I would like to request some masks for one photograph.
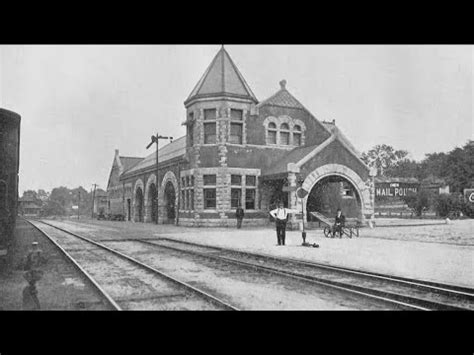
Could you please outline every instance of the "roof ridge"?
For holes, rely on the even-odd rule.
[[[250,99],[258,104],[258,100],[229,54],[223,46],[217,53],[198,82],[195,86],[186,100],[184,101],[185,105],[194,98],[207,97],[219,94],[224,95],[235,96]],[[218,60],[221,60],[220,67],[219,66]]]
[[[137,157],[127,156],[123,156],[119,155],[120,158],[127,158],[140,159],[144,159],[141,157]]]
[[[239,70],[237,66],[229,54],[225,49],[223,46],[222,49],[226,55],[234,69],[237,74],[238,77],[245,89],[249,92],[250,96],[256,100],[258,103],[258,100],[254,94],[250,87],[243,76]],[[225,86],[224,88],[224,93],[225,91]]]

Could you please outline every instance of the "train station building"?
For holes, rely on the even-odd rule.
[[[339,207],[347,217],[364,220],[374,215],[374,176],[370,169],[360,158],[360,154],[333,122],[320,121],[300,103],[288,90],[286,81],[282,80],[274,95],[262,101],[257,99],[226,50],[221,48],[199,81],[184,102],[185,116],[182,123],[186,128],[186,135],[161,148],[159,152],[158,177],[155,152],[144,158],[121,156],[116,149],[107,189],[109,213],[124,214],[126,221],[172,223],[189,226],[235,226],[235,209],[240,205],[245,211],[244,225],[260,225],[269,223],[269,210],[282,200],[287,207],[304,211],[306,221],[311,222],[311,211],[317,211],[333,216]],[[302,216],[291,216],[290,228],[300,225]],[[308,193],[303,199],[297,198],[295,191],[301,186]]]

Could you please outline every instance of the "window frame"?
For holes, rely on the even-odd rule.
[[[218,144],[217,143],[217,122],[204,122],[203,125],[203,144],[208,145]],[[207,127],[211,126],[212,124],[214,127],[214,134],[208,134],[211,133],[206,130],[206,125]],[[210,143],[210,137],[214,137],[214,141],[213,142],[211,141]]]
[[[217,118],[217,109],[215,108],[205,108],[207,109],[203,109],[203,120],[206,121],[215,121]],[[210,118],[206,116],[208,115],[207,114],[211,112],[213,112],[213,116],[215,116]]]
[[[216,187],[211,187],[213,188],[203,188],[203,197],[204,207],[203,205],[204,210],[215,210],[217,206],[217,198]],[[209,199],[207,195],[207,192],[212,192],[214,196],[213,198]],[[214,205],[212,206],[208,206],[208,201],[214,201]]]
[[[246,188],[245,191],[245,209],[248,210],[255,210],[256,208],[256,188]],[[251,200],[248,199],[248,193],[253,193],[253,199]],[[252,201],[253,206],[252,208],[248,207],[249,200],[250,201]]]
[[[242,175],[235,174],[231,174],[231,186],[237,186],[241,187],[242,185]],[[238,177],[239,181],[238,183],[233,182],[233,178],[235,177]]]
[[[231,208],[236,208],[242,205],[242,188],[231,188],[230,196],[231,204]],[[238,197],[236,198],[233,197],[233,192],[237,192],[238,193]],[[235,205],[234,201],[236,201],[236,204],[238,205]]]
[[[216,186],[217,180],[217,178],[216,174],[203,174],[203,186]],[[205,179],[210,177],[213,177],[211,182],[209,184],[209,181],[205,181],[207,180]]]
[[[229,140],[228,141],[229,143],[234,144],[242,145],[243,143],[243,136],[244,126],[242,121],[235,122],[231,121],[230,126]],[[240,131],[240,135],[236,135],[232,133],[232,128],[235,127],[239,127]],[[232,137],[237,137],[237,142],[235,141],[233,141]]]

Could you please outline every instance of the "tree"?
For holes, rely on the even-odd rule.
[[[377,145],[371,149],[367,152],[362,154],[362,160],[368,165],[377,169],[377,173],[380,175],[385,175],[385,171],[395,165],[395,163],[405,158],[408,154],[408,152],[404,150],[396,150],[392,147],[388,145],[383,144],[381,145]]]
[[[408,195],[404,197],[402,197],[402,199],[408,206],[408,207],[413,209],[418,217],[422,215],[423,211],[429,209],[429,208],[431,204],[432,197],[430,193],[426,190],[421,190],[415,195]]]
[[[58,203],[65,209],[69,208],[72,203],[72,195],[70,190],[66,187],[61,186],[63,187],[54,188],[51,192],[49,199],[50,201],[54,201]]]
[[[38,200],[39,199],[43,201],[49,200],[48,199],[50,194],[44,190],[43,189],[39,189],[37,193]]]
[[[407,159],[403,159],[398,161],[391,166],[386,169],[385,174],[387,176],[392,177],[415,178],[419,179],[422,173],[421,168],[421,164],[413,160]]]
[[[66,214],[66,209],[57,201],[51,200],[47,200],[41,211],[41,215],[44,216],[62,216]]]

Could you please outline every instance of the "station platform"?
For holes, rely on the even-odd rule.
[[[361,229],[360,238],[346,238],[325,239],[321,230],[307,231],[307,242],[320,244],[319,248],[302,247],[301,231],[287,231],[286,246],[277,246],[276,231],[271,227],[233,229],[227,228],[196,228],[127,222],[116,222],[87,220],[81,221],[69,221],[53,221],[64,228],[74,228],[77,232],[103,240],[110,239],[156,238],[165,237],[241,250],[294,258],[369,271],[470,287],[474,287],[474,270],[473,266],[474,254],[474,220],[461,220],[446,224],[387,228]]]

